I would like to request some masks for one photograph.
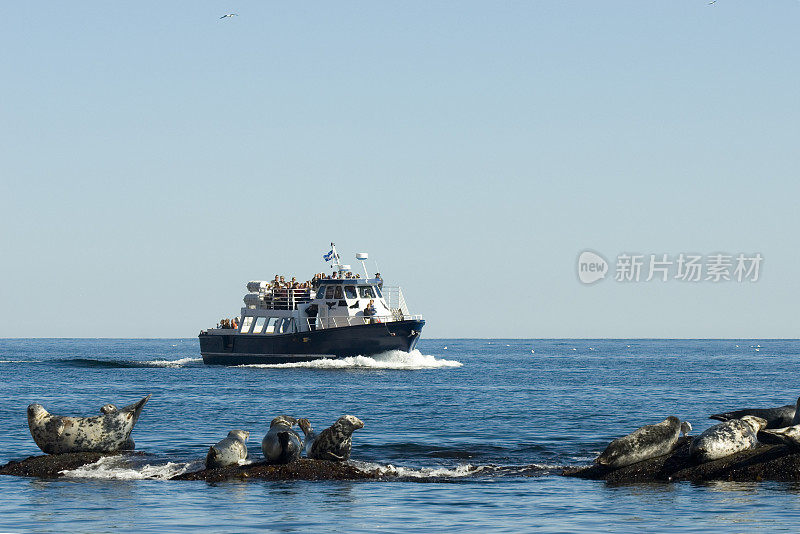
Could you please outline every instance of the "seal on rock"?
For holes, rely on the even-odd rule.
[[[797,405],[786,405],[784,406],[769,408],[758,408],[744,409],[711,415],[710,419],[718,420],[723,422],[735,419],[739,419],[747,415],[758,417],[767,421],[766,428],[770,429],[777,428],[784,428],[800,422],[795,420],[797,409]]]
[[[229,466],[238,464],[247,458],[248,452],[246,442],[249,437],[249,432],[241,430],[233,430],[228,433],[227,437],[216,444],[210,447],[206,459],[206,468],[210,469]]]
[[[299,458],[302,448],[302,441],[296,431],[291,428],[298,422],[295,418],[283,415],[275,418],[271,421],[270,428],[262,441],[262,450],[267,461],[271,463],[286,464]]]
[[[690,455],[701,462],[719,459],[754,447],[757,443],[757,433],[765,428],[768,423],[765,419],[745,414],[742,418],[728,421],[715,425],[706,430],[693,440],[690,446]]]
[[[615,468],[619,468],[670,453],[675,447],[682,431],[686,436],[692,428],[690,423],[680,421],[676,416],[669,416],[663,421],[656,424],[644,426],[627,435],[613,440],[594,462],[600,465]]]
[[[343,415],[330,427],[317,434],[312,431],[309,419],[299,419],[298,424],[305,434],[306,440],[306,454],[308,458],[335,461],[344,461],[349,458],[352,446],[352,434],[355,430],[363,428],[364,423],[353,415]]]
[[[800,449],[800,425],[794,425],[783,428],[766,430],[762,430],[759,437],[764,437],[764,442],[773,442],[783,444],[794,450]],[[763,436],[765,433],[769,438]]]
[[[102,415],[91,417],[77,417],[61,416],[50,414],[41,404],[32,404],[28,406],[27,415],[30,432],[37,446],[45,453],[52,454],[83,452],[114,452],[131,448],[133,444],[130,435],[144,406],[151,396],[148,395],[139,401],[119,410],[115,408],[107,412],[109,404],[101,409]]]

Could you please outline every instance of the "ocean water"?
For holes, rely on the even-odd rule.
[[[121,406],[152,393],[133,434],[140,455],[107,459],[52,481],[0,476],[0,532],[189,532],[200,530],[225,532],[390,531],[594,532],[601,531],[796,531],[800,516],[800,485],[774,483],[644,484],[616,486],[558,476],[563,467],[588,464],[612,439],[672,414],[692,422],[696,434],[712,424],[707,415],[742,407],[775,406],[794,402],[800,394],[800,340],[421,340],[417,351],[292,365],[229,367],[203,366],[196,339],[154,340],[28,340],[0,339],[0,464],[40,453],[27,430],[26,406],[37,401],[57,415],[94,415],[108,401]],[[360,417],[366,426],[354,434],[352,461],[363,468],[383,470],[384,481],[287,482],[248,481],[216,483],[167,481],[168,476],[201,467],[207,448],[235,428],[251,431],[250,455],[261,458],[260,442],[272,417],[281,413],[306,417],[320,430],[346,412]]]

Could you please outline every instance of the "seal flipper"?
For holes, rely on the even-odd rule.
[[[280,455],[278,458],[278,463],[288,463],[291,459],[291,455],[289,450],[290,446],[289,433],[287,432],[279,432],[277,435],[281,451]]]
[[[348,457],[344,456],[337,455],[334,453],[330,451],[326,451],[325,454],[326,458],[323,458],[328,460],[340,462],[344,461],[348,459]]]
[[[131,412],[133,415],[133,424],[135,425],[137,421],[144,406],[147,402],[151,396],[151,394],[149,394],[140,400],[121,409],[120,412]]]
[[[206,457],[206,469],[211,469],[217,467],[217,453],[216,449],[212,446],[210,446],[208,453]]]
[[[278,463],[289,463],[300,457],[300,447],[299,436],[291,430],[276,433],[281,452],[277,460]]]
[[[60,419],[56,421],[55,426],[55,432],[56,436],[60,437],[64,432],[66,430],[67,426],[64,420]]]

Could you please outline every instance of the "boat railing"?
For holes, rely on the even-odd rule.
[[[296,310],[298,306],[312,301],[312,294],[310,289],[287,289],[274,289],[259,293],[250,293],[244,297],[244,301],[247,306],[253,308],[283,310]]]
[[[394,315],[374,316],[335,316],[311,318],[306,319],[308,324],[309,330],[319,330],[371,324],[385,323],[409,320],[422,320],[422,315],[392,314]]]
[[[400,286],[384,286],[382,289],[382,294],[387,306],[392,310],[399,310],[405,315],[410,314]]]

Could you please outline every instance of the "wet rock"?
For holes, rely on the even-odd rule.
[[[759,444],[756,448],[748,450],[717,460],[699,464],[689,456],[689,446],[691,438],[682,438],[672,453],[617,469],[612,469],[597,465],[568,469],[563,472],[563,476],[605,481],[614,484],[653,482],[668,482],[689,481],[693,482],[730,481],[748,482],[753,481],[800,481],[800,451],[792,450],[783,445],[767,444]]]
[[[0,467],[0,475],[47,478],[57,478],[61,476],[60,471],[77,469],[82,466],[97,462],[103,457],[116,455],[120,453],[82,452],[84,453],[69,453],[49,455],[33,456],[20,461],[12,461]]]
[[[328,480],[356,480],[377,479],[381,476],[376,472],[366,472],[344,463],[302,458],[287,464],[268,464],[263,462],[240,466],[231,466],[213,469],[209,469],[178,475],[169,480],[201,480],[209,482],[217,482],[227,480],[245,480],[249,479],[270,480],[305,480],[309,481]]]

